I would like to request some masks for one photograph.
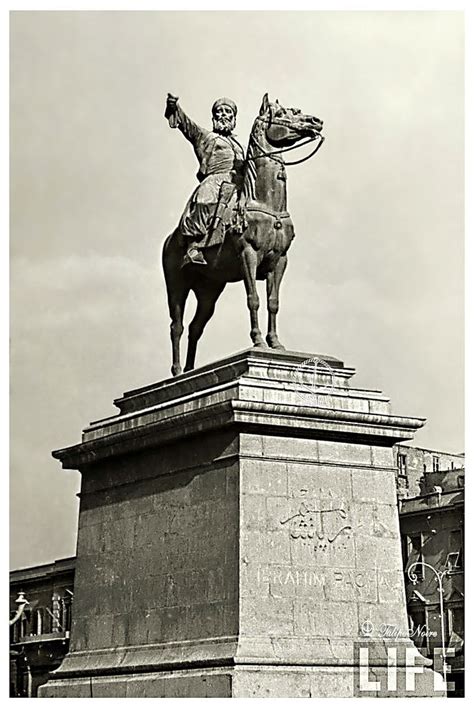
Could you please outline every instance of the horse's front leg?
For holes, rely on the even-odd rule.
[[[284,346],[280,342],[277,333],[277,315],[279,308],[279,292],[281,283],[287,264],[287,256],[285,255],[280,257],[273,271],[268,274],[267,279],[267,298],[268,320],[268,333],[266,339],[269,346],[274,349],[285,350]]]
[[[249,243],[242,250],[241,255],[243,270],[244,280],[247,296],[247,305],[250,313],[251,327],[250,336],[255,347],[266,347],[266,345],[259,327],[258,318],[259,300],[256,283],[257,257],[257,253]]]

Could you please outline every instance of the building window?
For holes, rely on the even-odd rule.
[[[427,616],[428,638],[427,643],[428,654],[432,656],[435,648],[441,648],[442,642],[442,631],[441,627],[442,625],[440,609],[440,604],[427,607]],[[446,608],[445,607],[444,616],[444,623],[446,630],[448,626],[448,617]]]
[[[70,631],[71,627],[71,597],[66,597],[61,600],[61,630],[66,633]]]
[[[35,613],[34,634],[37,635],[42,635],[44,626],[43,623],[43,609],[39,608],[40,609],[37,609]]]
[[[405,453],[399,452],[397,457],[398,475],[406,476],[407,474],[407,454]]]
[[[29,619],[27,614],[25,613],[24,612],[20,619],[20,638],[23,638],[29,635]]]
[[[450,552],[447,556],[445,567],[450,571],[460,570],[461,567],[460,562],[460,552]]]
[[[18,642],[19,634],[19,623],[18,621],[11,626],[10,627],[10,643],[14,643]]]
[[[419,580],[424,580],[423,552],[423,535],[420,533],[417,534],[409,535],[406,538],[406,554],[407,560],[406,567],[407,571],[414,563],[418,562],[416,566],[415,565],[412,572]]]
[[[459,571],[463,569],[463,543],[462,530],[458,529],[450,531],[449,540],[448,552],[445,566],[448,570],[453,571],[457,570]]]
[[[427,636],[426,617],[424,609],[419,608],[415,610],[410,609],[409,618],[410,635],[416,647],[421,648],[427,647]]]
[[[438,472],[439,470],[439,460],[440,460],[438,456],[433,456],[432,459],[433,468],[433,472]]]
[[[449,551],[452,552],[456,551],[460,551],[462,544],[462,529],[454,529],[450,531],[449,540]]]
[[[459,552],[458,568],[463,568],[463,533],[462,529],[458,529],[450,531],[450,537],[449,542],[450,552]]]
[[[449,647],[456,649],[456,648],[460,649],[463,645],[464,639],[464,608],[461,606],[454,606],[452,607],[448,607],[448,623]]]
[[[427,472],[427,464],[425,463],[423,463],[423,473],[426,474]]]

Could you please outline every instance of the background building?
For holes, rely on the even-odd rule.
[[[464,681],[464,468],[425,472],[422,476],[419,495],[401,500],[399,513],[407,595],[407,606],[410,623],[415,632],[414,639],[416,645],[427,650],[428,656],[433,657],[434,649],[442,647],[441,607],[438,578],[429,565],[441,575],[442,581],[444,608],[445,646],[453,649],[455,654],[447,659],[452,670],[447,679],[455,684],[455,692],[448,695],[463,696]],[[409,580],[408,569],[415,562],[423,562],[415,567],[417,581],[415,585]]]
[[[464,468],[464,453],[453,454],[400,444],[396,444],[393,448],[395,466],[397,470],[397,485],[400,498],[412,497],[420,494],[422,481],[428,474],[455,469]]]
[[[17,570],[10,573],[10,620],[14,617],[18,608],[17,597],[21,592],[29,603],[20,618],[10,627],[10,692],[12,696],[29,697],[37,696],[38,687],[47,681],[50,672],[59,666],[68,649],[74,579],[75,557],[55,561],[50,564]]]

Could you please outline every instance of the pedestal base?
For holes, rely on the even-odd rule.
[[[377,667],[362,671],[353,667],[259,666],[221,667],[202,669],[189,669],[121,676],[113,676],[51,681],[42,690],[41,696],[64,698],[80,697],[87,698],[137,698],[141,697],[160,698],[253,698],[311,698],[360,697],[404,697],[445,696],[440,675],[428,669],[412,677],[407,690],[407,675],[404,669],[396,670],[396,677],[392,671],[390,685],[387,668]]]
[[[121,414],[92,424],[85,430],[81,444],[55,453],[65,467],[81,469],[82,481],[71,650],[49,683],[40,689],[40,696],[234,696],[275,696],[436,695],[433,672],[419,654],[413,692],[403,670],[387,669],[402,649],[414,649],[408,635],[392,447],[398,441],[411,439],[424,420],[391,415],[388,400],[380,392],[348,388],[354,371],[335,359],[252,349],[171,380],[129,393],[116,402]],[[392,625],[400,639],[383,638],[380,627]]]

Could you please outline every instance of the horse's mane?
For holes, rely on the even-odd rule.
[[[254,122],[250,135],[247,150],[242,191],[246,200],[255,200],[256,164],[255,160],[256,154],[255,155],[256,147],[255,142],[253,138],[257,139],[264,131],[264,123],[258,116]]]

